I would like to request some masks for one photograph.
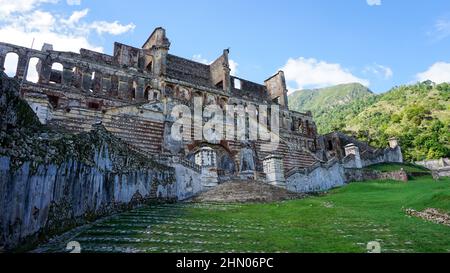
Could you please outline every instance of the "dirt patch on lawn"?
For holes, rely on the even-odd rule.
[[[440,212],[436,209],[432,208],[428,208],[422,211],[417,211],[413,209],[406,209],[406,214],[412,216],[421,218],[425,220],[433,222],[438,224],[442,224],[448,226],[450,226],[450,215]]]

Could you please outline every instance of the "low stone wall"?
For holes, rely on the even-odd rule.
[[[436,169],[432,171],[433,178],[437,180],[444,177],[450,177],[450,166],[446,167],[444,167]]]
[[[415,164],[422,166],[431,170],[434,170],[439,169],[445,167],[449,167],[450,165],[450,159],[446,158],[442,158],[437,160],[433,160],[421,161],[415,162]]]
[[[338,161],[334,160],[330,162],[325,164],[319,163],[310,168],[304,169],[300,169],[292,171],[287,174],[286,183],[286,188],[291,191],[298,192],[315,192],[324,191],[333,188],[345,185],[344,168]]]
[[[376,164],[383,163],[403,163],[403,159],[401,150],[400,146],[395,147],[397,148],[393,148],[379,149],[372,153],[367,152],[360,154],[359,158],[352,154],[347,155],[343,158],[342,162],[345,168],[358,168],[358,166],[365,167]]]
[[[368,180],[394,180],[408,182],[408,174],[403,170],[388,172],[382,172],[373,170],[361,169],[345,169],[344,173],[345,175],[345,180],[348,182],[358,182]]]
[[[201,173],[192,168],[188,168],[180,163],[175,163],[170,166],[174,167],[177,184],[176,185],[176,194],[178,200],[184,200],[192,197],[198,193],[204,190],[201,177]]]

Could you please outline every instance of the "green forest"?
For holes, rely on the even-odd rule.
[[[396,136],[400,141],[405,161],[416,161],[428,159],[436,159],[450,156],[450,83],[435,84],[427,80],[426,82],[395,87],[388,92],[376,95],[360,84],[349,84],[314,90],[303,90],[294,92],[289,98],[290,109],[298,111],[312,111],[320,134],[336,131],[340,131],[352,135],[377,147],[387,147],[388,137]]]

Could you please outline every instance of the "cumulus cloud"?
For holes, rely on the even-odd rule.
[[[385,80],[392,78],[393,74],[393,72],[391,68],[387,66],[381,65],[375,63],[375,64],[368,66],[365,67],[363,71],[363,73],[368,74],[372,74],[380,78],[387,79]]]
[[[430,67],[425,71],[417,74],[416,79],[421,82],[425,81],[430,80],[436,83],[439,83],[450,82],[450,63],[442,62],[437,62]]]
[[[59,1],[57,0],[12,0],[14,1],[8,0],[0,0],[0,15],[4,16],[8,16],[9,15],[16,12],[27,12],[31,11],[36,7],[44,3],[56,3]]]
[[[320,88],[322,87],[340,84],[357,82],[367,86],[371,85],[368,80],[359,78],[351,73],[348,69],[343,68],[340,64],[328,63],[324,61],[320,61],[313,58],[307,58],[301,57],[296,59],[290,58],[282,69],[285,73],[285,77],[288,82],[289,88],[290,91],[308,88]],[[295,86],[291,85],[295,83]]]
[[[238,68],[239,64],[235,61],[231,59],[229,59],[230,74],[233,76],[236,76],[238,72]],[[194,56],[193,54],[192,60],[197,62],[209,65],[213,62],[201,56],[203,55],[199,54],[195,54]]]
[[[100,35],[105,34],[118,35],[134,29],[135,25],[131,23],[126,25],[123,25],[116,21],[112,22],[102,21],[94,21],[90,22],[86,20],[89,10],[87,9],[73,11],[69,17],[57,12],[51,12],[44,9],[41,5],[45,3],[57,4],[58,0],[20,0],[16,1],[0,0],[0,19],[0,41],[29,47],[33,38],[35,39],[34,48],[41,48],[44,43],[48,43],[53,44],[55,50],[60,50],[78,52],[80,48],[84,48],[103,52],[103,48],[90,42],[89,38],[94,34]]]
[[[380,6],[382,4],[381,0],[366,0],[367,4],[370,6]]]

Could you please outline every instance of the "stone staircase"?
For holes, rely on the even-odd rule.
[[[269,184],[253,180],[233,180],[219,185],[207,191],[201,193],[188,201],[193,202],[217,202],[221,203],[246,202],[273,202],[277,201],[297,199],[305,197],[305,194],[297,193],[289,191],[283,188],[276,187]]]

